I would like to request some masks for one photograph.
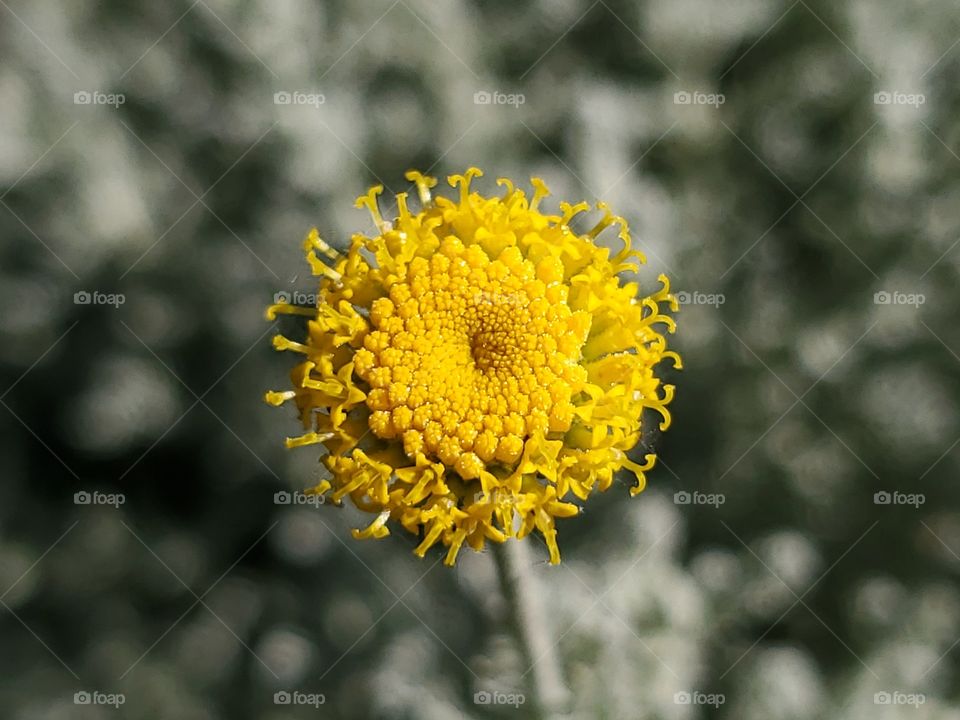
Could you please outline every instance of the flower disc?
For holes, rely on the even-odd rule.
[[[338,502],[348,495],[357,507],[378,517],[356,537],[384,537],[391,519],[424,538],[415,552],[421,556],[438,540],[448,547],[447,563],[452,565],[464,541],[480,550],[487,538],[497,542],[538,529],[546,539],[552,562],[560,560],[553,518],[576,515],[579,501],[610,486],[616,471],[626,467],[638,481],[630,493],[640,492],[656,457],[649,453],[641,466],[626,456],[640,439],[644,407],[662,414],[661,430],[668,427],[673,386],[661,384],[653,369],[665,357],[680,365],[657,326],[674,331],[673,320],[661,312],[661,304],[678,309],[664,275],[658,292],[639,298],[637,283],[621,281],[621,273],[635,271],[642,256],[632,250],[627,224],[599,203],[604,217],[586,234],[575,234],[568,223],[589,206],[560,203],[561,215],[545,215],[537,209],[547,187],[537,178],[532,199],[501,178],[506,194],[488,198],[470,190],[470,180],[482,173],[472,168],[449,182],[460,189],[459,202],[430,196],[436,181],[415,172],[407,173],[419,191],[422,211],[410,213],[405,192],[397,195],[397,221],[385,222],[378,211],[379,185],[357,200],[370,211],[380,233],[373,237],[355,234],[345,255],[333,250],[312,230],[305,243],[307,259],[320,281],[317,307],[304,308],[281,303],[268,308],[268,319],[281,312],[311,317],[304,344],[276,336],[275,347],[307,355],[291,374],[294,390],[266,394],[273,405],[295,399],[307,434],[288,440],[288,447],[322,442],[328,450],[321,460],[332,475],[312,490]],[[623,249],[613,257],[594,238],[610,225],[618,226]]]

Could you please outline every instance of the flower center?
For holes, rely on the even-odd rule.
[[[355,357],[355,372],[372,387],[367,396],[372,432],[384,439],[402,437],[404,450],[412,459],[419,453],[452,467],[465,479],[475,478],[490,463],[512,466],[520,459],[526,439],[536,434],[565,433],[573,423],[573,396],[584,388],[586,372],[579,363],[590,323],[589,314],[569,310],[561,262],[550,255],[535,262],[524,258],[516,247],[508,246],[492,261],[479,245],[466,246],[451,235],[429,259],[416,257],[401,269],[387,296],[372,302],[370,316],[374,328]]]
[[[476,369],[490,375],[496,375],[499,371],[508,370],[513,362],[518,359],[518,349],[522,338],[521,319],[529,316],[528,303],[530,299],[520,295],[495,295],[488,293],[477,293],[472,300],[464,320],[464,324],[470,334],[469,342],[473,361]]]

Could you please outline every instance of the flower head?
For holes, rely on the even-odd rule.
[[[309,316],[307,338],[301,343],[276,335],[273,346],[306,356],[291,372],[293,390],[266,393],[271,405],[294,400],[307,433],[287,440],[288,447],[320,443],[328,450],[320,459],[332,476],[311,490],[339,502],[348,496],[359,509],[377,516],[356,538],[385,537],[391,520],[423,538],[415,552],[421,556],[438,541],[448,548],[446,564],[453,564],[463,543],[475,548],[540,531],[554,563],[559,562],[555,518],[574,516],[591,493],[608,490],[618,470],[628,470],[636,480],[630,494],[641,492],[656,455],[635,463],[627,454],[640,441],[645,407],[661,414],[660,429],[669,427],[673,385],[663,385],[655,370],[665,357],[681,367],[660,329],[676,329],[664,306],[677,310],[666,276],[660,275],[661,289],[645,297],[620,274],[636,270],[644,256],[632,249],[627,223],[599,202],[602,218],[588,233],[576,233],[569,224],[590,206],[560,202],[560,215],[545,214],[538,207],[549,190],[534,177],[532,198],[502,178],[503,195],[491,198],[470,190],[471,180],[482,173],[473,168],[448,180],[459,192],[458,200],[430,196],[437,180],[412,171],[406,174],[418,189],[421,212],[409,211],[406,192],[396,195],[397,219],[388,222],[380,216],[377,185],[356,202],[370,211],[379,234],[371,237],[355,233],[345,254],[334,250],[312,229],[305,242],[306,259],[320,282],[316,308],[279,303],[267,309],[268,320],[284,313]],[[615,254],[595,242],[598,234],[614,225],[624,246]]]

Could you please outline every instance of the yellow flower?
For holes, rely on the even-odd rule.
[[[285,313],[309,316],[307,338],[301,343],[276,335],[273,346],[306,355],[291,373],[293,389],[265,395],[271,405],[294,400],[307,434],[286,440],[288,448],[321,442],[328,450],[320,459],[332,476],[310,490],[338,502],[348,496],[357,508],[377,516],[367,528],[353,531],[356,538],[385,537],[391,520],[423,539],[414,552],[421,557],[438,541],[447,547],[446,563],[452,566],[464,542],[474,549],[539,530],[546,542],[552,563],[560,562],[554,518],[574,516],[591,493],[608,490],[617,471],[625,468],[636,478],[630,494],[640,493],[656,456],[648,453],[640,465],[627,456],[640,439],[644,407],[659,412],[663,431],[669,426],[673,385],[662,385],[655,367],[668,356],[679,369],[680,361],[658,329],[676,329],[664,306],[678,310],[666,276],[660,276],[661,289],[643,298],[620,274],[636,271],[644,256],[632,249],[627,223],[598,202],[603,218],[584,235],[571,230],[571,220],[590,206],[561,202],[559,215],[544,214],[538,207],[549,190],[534,177],[532,198],[502,178],[503,196],[490,198],[470,190],[471,179],[483,173],[473,168],[448,180],[460,193],[457,201],[430,195],[437,180],[413,171],[406,174],[419,190],[421,212],[410,213],[405,192],[396,196],[398,218],[391,222],[380,217],[377,185],[356,202],[370,211],[379,232],[374,238],[355,233],[345,254],[335,251],[312,229],[305,242],[306,259],[320,281],[316,308],[279,303],[267,309],[268,320]],[[615,253],[596,244],[597,235],[610,226],[618,227],[623,248]]]

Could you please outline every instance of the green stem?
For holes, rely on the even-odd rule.
[[[534,562],[529,553],[530,538],[520,541],[512,538],[501,544],[491,543],[504,597],[508,605],[509,617],[521,649],[531,697],[526,702],[537,720],[553,720],[562,716],[570,695],[563,680],[555,640],[551,637],[547,622],[547,614],[542,602],[543,593],[536,576]]]

